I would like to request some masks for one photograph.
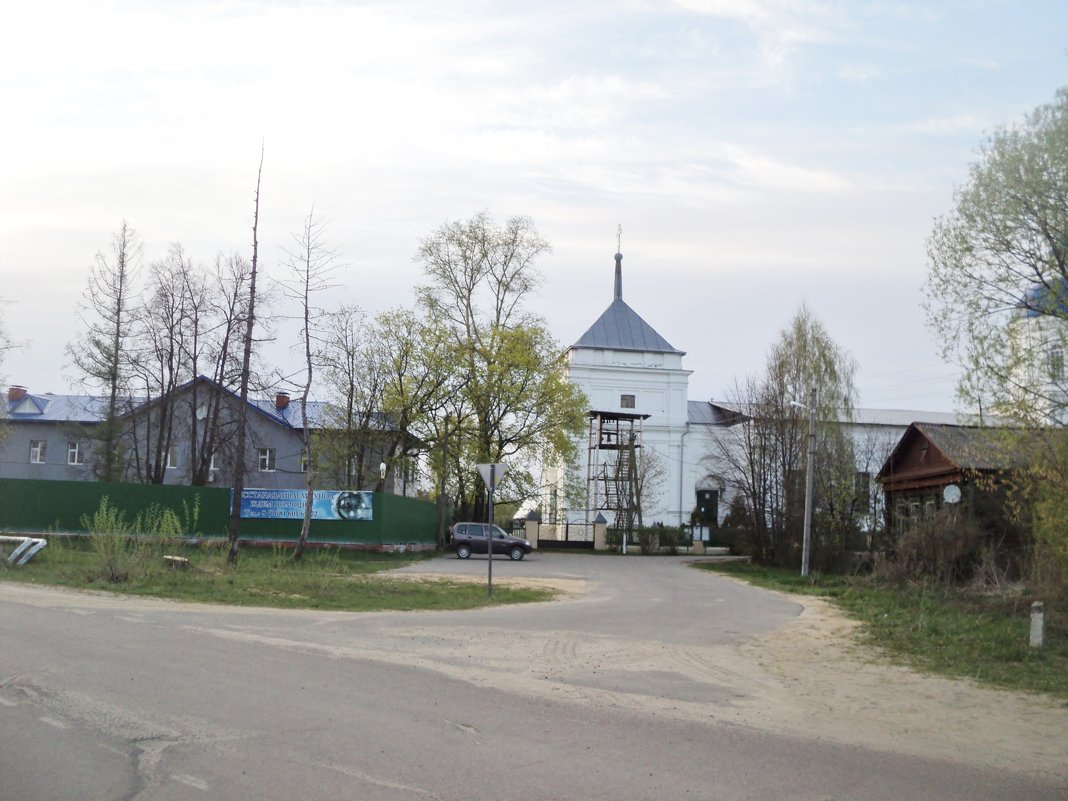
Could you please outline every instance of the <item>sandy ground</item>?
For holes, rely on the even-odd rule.
[[[406,628],[406,635],[420,638],[424,646],[419,664],[471,680],[473,668],[484,681],[511,691],[694,721],[713,721],[765,731],[1068,781],[1068,703],[1051,697],[985,688],[970,681],[933,677],[894,664],[876,650],[857,641],[858,624],[825,601],[807,596],[789,596],[805,610],[784,628],[737,645],[695,647],[602,638],[581,638],[570,632],[517,633],[493,628],[466,632],[462,643],[442,640],[440,631]],[[545,579],[497,582],[557,588],[563,596],[580,597],[586,587],[583,581]]]

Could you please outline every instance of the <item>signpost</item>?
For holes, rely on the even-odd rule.
[[[491,463],[489,464],[478,464],[477,469],[487,486],[488,490],[488,517],[487,544],[488,566],[487,589],[488,596],[492,598],[492,567],[493,545],[493,519],[494,495],[496,484],[506,471],[506,465],[502,463]]]

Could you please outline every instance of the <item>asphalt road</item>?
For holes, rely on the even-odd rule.
[[[494,576],[550,577],[585,582],[589,591],[560,602],[461,612],[355,614],[249,610],[76,593],[0,582],[0,801],[104,801],[108,799],[437,799],[452,801],[551,799],[1021,799],[1065,801],[1065,788],[976,768],[657,714],[613,699],[645,693],[688,703],[731,703],[714,682],[695,682],[674,671],[622,676],[610,665],[582,661],[584,643],[621,643],[627,651],[669,649],[684,655],[691,644],[728,643],[773,630],[797,614],[800,607],[778,596],[693,570],[678,560],[538,554],[520,563],[494,560]],[[408,570],[485,575],[485,559],[439,559]],[[510,656],[535,653],[519,664]]]

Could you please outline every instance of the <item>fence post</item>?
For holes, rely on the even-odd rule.
[[[1034,648],[1039,648],[1043,646],[1044,642],[1044,603],[1036,600],[1031,606],[1030,637],[1030,646]]]

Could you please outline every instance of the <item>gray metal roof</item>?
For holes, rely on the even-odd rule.
[[[622,254],[615,253],[614,299],[611,304],[572,347],[598,349],[669,353],[683,355],[685,353],[674,348],[631,308],[622,300]]]
[[[274,399],[257,399],[249,398],[248,404],[280,425],[296,429],[301,428],[301,402],[299,398],[292,398],[284,409],[278,409]],[[308,429],[317,430],[340,427],[340,410],[338,406],[329,402],[308,400]],[[395,425],[382,413],[376,412],[371,415],[370,425],[376,429],[383,431],[395,429]]]
[[[853,408],[852,417],[843,414],[836,422],[848,424],[875,426],[905,427],[918,422],[943,425],[967,425],[975,422],[971,416],[954,413],[913,410],[903,410],[860,408]],[[730,425],[753,414],[752,405],[730,402],[688,401],[688,419],[690,423],[704,425]],[[1003,425],[999,420],[986,419],[987,425]]]
[[[249,398],[248,404],[281,425],[299,429],[301,425],[301,410],[299,398],[291,399],[288,405],[283,409],[278,409],[274,399]],[[309,428],[316,429],[323,427],[325,421],[329,419],[327,412],[327,403],[308,400],[308,418]]]
[[[737,422],[743,417],[742,413],[724,406],[706,401],[687,401],[688,422],[695,425],[726,426]]]
[[[685,354],[671,345],[620,298],[616,298],[597,320],[579,339],[572,347],[681,354]]]

